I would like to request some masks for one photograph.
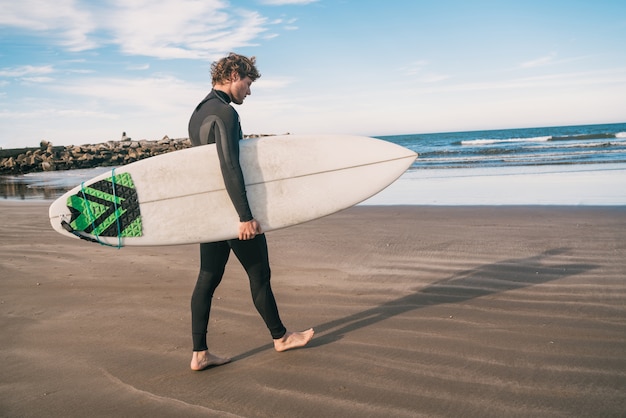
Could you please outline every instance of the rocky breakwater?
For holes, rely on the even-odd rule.
[[[186,148],[191,146],[189,139],[171,139],[167,137],[157,141],[143,140],[136,141],[129,138],[118,141],[109,141],[105,143],[84,145],[56,146],[49,142],[43,140],[38,148],[30,148],[6,150],[0,150],[0,174],[22,174],[31,172],[76,169],[123,165],[146,158]]]

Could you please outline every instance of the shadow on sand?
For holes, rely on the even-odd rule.
[[[389,318],[422,308],[444,304],[452,304],[494,294],[537,285],[580,274],[598,267],[592,264],[546,264],[551,258],[569,252],[566,247],[547,251],[532,257],[520,259],[511,259],[481,266],[471,270],[460,272],[450,277],[421,288],[410,294],[369,309],[341,318],[314,326],[316,333],[314,338],[307,347],[314,347],[324,345],[340,339],[346,334],[369,326]],[[233,357],[234,361],[241,360],[273,347],[270,343]]]

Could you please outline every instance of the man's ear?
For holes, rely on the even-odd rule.
[[[230,76],[230,82],[236,82],[240,80],[240,77],[237,71],[232,71],[231,75]]]

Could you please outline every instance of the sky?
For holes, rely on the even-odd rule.
[[[210,63],[232,52],[256,57],[261,77],[252,86],[252,93],[238,109],[245,134],[349,134],[370,136],[626,122],[626,3],[622,0],[506,0],[494,1],[450,0],[158,0],[0,0],[0,148],[37,147],[42,139],[57,145],[73,145],[119,140],[123,132],[134,139],[186,138],[189,117],[196,104],[210,91]]]

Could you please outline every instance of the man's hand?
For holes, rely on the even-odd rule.
[[[239,240],[249,240],[255,238],[257,235],[263,233],[260,224],[254,219],[246,222],[240,222],[239,227],[239,237],[238,235]]]

